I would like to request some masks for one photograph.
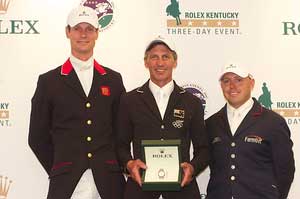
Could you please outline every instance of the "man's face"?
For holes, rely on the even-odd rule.
[[[175,60],[172,51],[169,50],[166,46],[162,44],[158,44],[149,51],[148,50],[147,55],[144,61],[145,66],[149,69],[150,75],[150,79],[157,85],[161,87],[162,87],[168,83],[172,80],[172,73],[173,69],[177,66],[177,60]]]
[[[238,108],[246,102],[251,96],[251,92],[254,86],[255,80],[249,77],[247,77],[243,78],[233,73],[225,73],[220,81],[223,94],[228,103],[235,108]]]
[[[95,43],[98,37],[98,30],[88,23],[80,23],[75,26],[70,28],[66,27],[66,35],[70,40],[72,54],[76,57],[86,56],[88,57],[92,56]]]

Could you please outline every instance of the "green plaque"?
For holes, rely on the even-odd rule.
[[[181,141],[179,140],[142,140],[142,145],[143,161],[147,164],[147,169],[143,171],[142,176],[142,189],[145,191],[179,191],[181,188],[182,173],[180,165],[181,161],[180,145]]]

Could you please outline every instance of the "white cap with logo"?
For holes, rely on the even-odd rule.
[[[146,52],[150,50],[157,44],[163,43],[165,45],[172,51],[176,52],[176,49],[174,43],[168,38],[164,36],[160,35],[157,36],[153,39],[150,41],[149,42],[146,48]]]
[[[224,74],[229,73],[233,73],[243,78],[248,77],[248,76],[252,78],[252,76],[248,67],[244,66],[244,65],[242,66],[238,64],[235,64],[231,63],[226,65],[221,69],[221,72],[219,80],[221,80],[224,75]]]
[[[75,7],[77,8],[72,9],[68,16],[67,21],[67,25],[69,25],[72,27],[73,27],[80,23],[84,23],[83,22],[91,24],[93,27],[98,28],[99,24],[98,22],[98,18],[97,14],[95,10],[89,7],[80,5],[81,6]]]

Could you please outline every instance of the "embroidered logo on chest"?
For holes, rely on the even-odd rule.
[[[172,125],[176,128],[182,128],[183,126],[184,120],[176,120],[172,122]]]
[[[174,110],[174,117],[175,117],[179,118],[184,119],[185,112],[183,111],[185,110],[175,109]]]
[[[249,135],[245,137],[244,140],[245,142],[249,143],[262,144],[263,139],[259,136],[253,135]]]
[[[104,96],[110,96],[111,92],[110,94],[110,87],[106,86],[101,86],[100,89],[101,94]]]

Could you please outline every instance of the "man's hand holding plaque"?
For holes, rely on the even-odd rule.
[[[146,170],[147,168],[146,164],[139,159],[135,160],[132,160],[128,161],[127,165],[127,169],[129,173],[129,176],[133,179],[141,186],[142,186],[142,180],[140,174],[140,169]],[[180,164],[181,167],[183,172],[183,178],[181,182],[181,187],[183,187],[187,185],[192,181],[193,177],[194,169],[192,165],[186,162]],[[158,171],[158,176],[160,179],[164,178],[166,174],[163,168]]]
[[[193,178],[194,170],[193,166],[189,163],[185,162],[183,163],[181,163],[181,167],[183,171],[183,178],[181,183],[181,187],[183,187],[191,182]]]
[[[129,173],[131,178],[137,182],[140,186],[142,186],[142,182],[140,174],[140,169],[144,169],[145,170],[147,168],[144,162],[143,162],[139,159],[135,160],[132,160],[128,161],[127,165],[127,169]]]

